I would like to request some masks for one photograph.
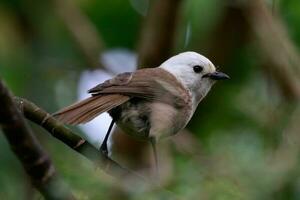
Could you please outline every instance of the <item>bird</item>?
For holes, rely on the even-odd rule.
[[[155,68],[145,68],[137,70],[134,72],[127,72],[119,74],[113,78],[105,81],[88,90],[91,95],[90,97],[66,107],[53,114],[58,119],[65,124],[76,125],[86,123],[103,113],[108,112],[112,118],[112,121],[99,150],[106,156],[108,156],[107,142],[114,123],[126,133],[138,139],[149,141],[151,143],[155,159],[156,168],[158,164],[157,157],[156,143],[162,138],[174,135],[184,128],[188,123],[192,117],[198,105],[218,80],[225,80],[230,78],[227,74],[217,71],[213,63],[206,57],[196,52],[188,51],[176,55],[168,59],[159,66]]]

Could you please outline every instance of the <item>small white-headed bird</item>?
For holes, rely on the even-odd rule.
[[[106,155],[108,154],[107,145],[107,140],[114,122],[126,133],[141,139],[148,140],[152,143],[157,165],[157,158],[155,144],[159,138],[173,135],[177,133],[187,125],[199,103],[206,95],[217,80],[229,79],[229,76],[221,72],[216,71],[215,67],[211,61],[205,57],[195,52],[185,52],[172,57],[156,68],[151,68],[141,69],[134,72],[128,72],[120,74],[115,77],[100,84],[89,90],[91,97],[67,107],[54,114],[59,120],[65,123],[74,125],[88,122],[103,112],[108,112],[111,116],[113,120],[102,144],[100,149]]]

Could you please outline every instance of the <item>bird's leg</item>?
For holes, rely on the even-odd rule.
[[[155,161],[155,172],[158,179],[159,172],[158,174],[159,171],[158,168],[158,158],[156,144],[156,139],[155,137],[151,137],[150,140],[150,141],[152,148]]]
[[[114,124],[114,119],[112,119],[112,120],[109,127],[104,139],[101,145],[100,149],[102,153],[106,156],[108,156],[108,151],[107,142],[111,131]]]

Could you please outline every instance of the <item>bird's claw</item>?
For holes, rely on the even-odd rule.
[[[108,157],[108,149],[106,145],[101,145],[100,150],[103,155],[107,157]]]

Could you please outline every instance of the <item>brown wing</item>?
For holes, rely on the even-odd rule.
[[[119,94],[131,97],[137,97],[149,100],[159,101],[177,106],[183,106],[188,103],[189,99],[189,95],[187,91],[177,79],[173,75],[166,71],[162,69],[158,68],[151,68],[139,70],[133,73],[124,73],[119,75],[112,79],[106,81],[89,90],[92,95],[115,94]]]
[[[87,91],[92,94],[92,97],[72,105],[57,112],[54,115],[64,123],[75,124],[85,123],[91,120],[101,113],[108,111],[122,104],[131,98],[134,97],[142,98],[151,101],[158,101],[171,104],[177,107],[181,107],[189,103],[189,94],[173,75],[162,69],[157,68],[153,69],[144,69],[129,73],[129,72],[120,74],[114,78],[106,81]]]

